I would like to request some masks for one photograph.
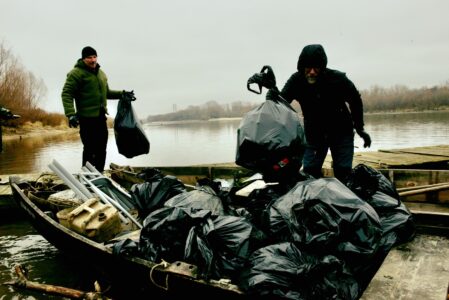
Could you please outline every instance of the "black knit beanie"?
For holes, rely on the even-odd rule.
[[[87,46],[82,49],[82,59],[83,59],[89,56],[93,55],[97,56],[97,53],[95,49],[89,46]]]

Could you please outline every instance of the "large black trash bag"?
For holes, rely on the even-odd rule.
[[[210,211],[212,215],[224,215],[225,210],[222,201],[211,189],[206,190],[202,189],[200,190],[194,190],[186,192],[181,193],[171,198],[165,202],[164,206],[171,207],[178,207],[187,209],[200,210],[206,210]]]
[[[150,143],[143,129],[142,125],[135,112],[131,104],[131,100],[126,97],[122,97],[119,101],[116,116],[114,120],[114,130],[116,142],[118,148],[118,152],[128,158],[132,158],[140,155],[149,153],[150,149]]]
[[[178,261],[183,259],[186,245],[187,238],[191,229],[196,225],[204,221],[210,216],[211,212],[207,210],[197,210],[188,208],[170,207],[163,207],[150,213],[144,221],[140,236],[139,245],[139,253],[145,258],[151,261],[156,262],[163,260],[170,262]]]
[[[112,251],[113,255],[122,256],[130,256],[139,255],[138,246],[138,244],[134,241],[128,238],[119,241],[114,243],[112,247]]]
[[[345,261],[355,268],[367,261],[376,254],[380,242],[382,231],[379,217],[375,210],[338,180],[334,178],[322,178],[299,182],[292,190],[275,201],[269,208],[271,235],[297,242],[314,253],[332,254]]]
[[[344,263],[332,255],[320,256],[313,255],[298,249],[293,243],[286,242],[268,246],[255,251],[249,258],[245,270],[242,272],[240,286],[246,291],[249,296],[258,297],[263,297],[263,299],[339,299],[358,299],[360,291],[357,283],[350,271],[345,267]]]
[[[163,206],[166,201],[175,196],[186,191],[184,184],[174,176],[167,175],[165,176],[155,176],[148,178],[146,182],[133,185],[130,190],[131,197],[137,208],[139,219],[143,220],[150,212]]]
[[[383,240],[382,245],[387,253],[392,246],[408,241],[415,235],[415,225],[413,216],[407,207],[401,202],[394,184],[379,171],[365,165],[361,164],[355,167],[348,179],[346,185],[374,208],[380,217],[383,235]]]
[[[298,172],[301,167],[305,146],[304,132],[297,113],[289,103],[280,97],[277,89],[275,86],[275,80],[271,68],[267,67],[271,75],[270,88],[266,101],[246,114],[241,121],[237,133],[237,141],[236,164],[257,172],[262,173],[266,181],[275,181],[280,180]],[[259,73],[251,77],[259,79],[266,78]],[[254,83],[262,84],[259,81]],[[266,75],[262,70],[262,75]]]
[[[139,244],[141,253],[146,257],[151,260],[163,258],[166,259],[179,260],[183,259],[187,236],[192,227],[206,220],[211,215],[216,216],[224,214],[224,209],[220,198],[215,195],[215,193],[203,190],[193,190],[188,192],[184,192],[174,196],[165,202],[163,207],[152,212],[148,215],[144,221],[144,228],[142,229],[140,242]]]
[[[253,249],[251,248],[258,244],[255,238],[260,236],[254,233],[256,230],[245,218],[232,216],[217,216],[206,219],[207,221],[197,226],[191,231],[187,240],[185,256],[185,260],[200,267],[201,272],[206,279],[212,278],[216,279],[225,278],[236,279]]]
[[[381,222],[382,230],[381,251],[385,256],[393,246],[409,241],[414,237],[416,228],[413,216],[406,206],[400,200],[394,184],[379,171],[371,167],[359,163],[353,170],[351,174],[348,178],[346,185],[374,208],[378,214]]]
[[[359,164],[355,167],[354,167],[345,184],[355,193],[360,197],[365,200],[370,201],[375,193],[381,192],[392,197],[397,200],[395,204],[391,203],[390,204],[396,207],[400,205],[399,196],[395,187],[394,184],[379,171],[373,168],[363,164]],[[377,205],[374,203],[370,203],[374,207]],[[380,207],[385,207],[385,203]],[[392,207],[389,204],[387,207],[388,208]]]
[[[367,202],[371,204],[378,214],[379,216],[382,232],[381,238],[379,242],[379,247],[376,254],[371,260],[359,265],[354,271],[357,275],[357,279],[361,288],[365,289],[389,252],[393,247],[411,240],[415,236],[416,230],[413,216],[406,206],[402,203],[397,207],[397,203],[398,200],[378,190]]]

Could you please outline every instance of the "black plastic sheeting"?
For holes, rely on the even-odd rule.
[[[117,108],[117,113],[114,120],[114,130],[117,148],[118,148],[118,152],[128,158],[132,158],[140,155],[149,153],[150,149],[150,143],[145,133],[141,123],[131,104],[131,100],[124,98],[119,100]]]
[[[118,255],[136,255],[154,262],[164,260],[170,262],[181,260],[197,265],[201,275],[205,280],[228,278],[251,296],[266,296],[271,299],[358,299],[390,249],[413,238],[415,231],[412,215],[400,201],[393,185],[380,172],[360,164],[354,170],[347,186],[334,178],[307,179],[292,185],[275,185],[254,191],[247,197],[235,196],[236,188],[226,188],[226,192],[216,193],[212,188],[200,187],[192,191],[179,193],[166,201],[163,206],[152,211],[145,219],[139,242],[123,241],[114,245],[114,252]],[[154,176],[148,180],[157,180]]]
[[[253,171],[262,173],[267,181],[274,181],[298,172],[301,167],[305,146],[304,132],[296,111],[285,101],[280,100],[268,100],[246,114],[241,121],[237,133],[237,140],[236,163],[237,164]]]

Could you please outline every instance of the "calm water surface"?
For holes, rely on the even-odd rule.
[[[238,119],[233,121],[206,122],[164,125],[145,125],[144,127],[151,144],[150,154],[129,159],[119,154],[116,147],[113,131],[110,132],[108,147],[107,165],[112,162],[123,165],[140,166],[168,166],[210,163],[231,162],[235,160],[237,130],[240,122]],[[13,219],[9,221],[2,219],[0,223],[0,283],[15,278],[13,267],[16,263],[27,265],[30,270],[30,279],[41,282],[78,288],[90,286],[89,272],[79,269],[77,265],[68,260],[44,239],[25,221],[18,221]],[[363,141],[356,136],[356,152],[444,144],[449,144],[449,112],[436,112],[434,113],[421,113],[370,115],[365,116],[366,129],[371,135],[373,142],[371,149],[362,149]],[[12,174],[34,172],[48,170],[48,164],[55,158],[70,172],[80,172],[82,145],[78,137],[69,139],[60,137],[54,138],[43,138],[4,142],[4,152],[0,154],[0,174]],[[40,294],[0,285],[0,300],[13,299],[61,299],[58,297],[45,297]]]

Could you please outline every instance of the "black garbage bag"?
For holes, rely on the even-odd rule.
[[[298,172],[301,167],[305,146],[304,132],[297,113],[291,105],[279,95],[274,74],[270,66],[264,66],[261,72],[253,75],[248,81],[248,89],[253,92],[260,93],[250,88],[250,84],[254,83],[258,84],[261,92],[262,86],[269,89],[266,97],[266,101],[246,114],[241,121],[237,133],[237,141],[236,164],[263,174],[265,181],[280,181]]]
[[[176,195],[165,202],[163,207],[152,212],[145,218],[139,245],[141,253],[147,258],[154,261],[161,258],[175,260],[182,260],[184,257],[184,252],[186,245],[186,240],[190,231],[194,226],[206,221],[207,217],[222,215],[224,214],[224,208],[220,198],[216,196],[212,189],[208,190],[194,190]]]
[[[175,196],[186,191],[184,184],[174,176],[167,175],[165,176],[155,176],[148,178],[146,182],[138,184],[135,184],[131,187],[130,192],[132,200],[137,208],[139,219],[143,220],[150,212],[163,206],[166,201]]]
[[[200,267],[201,272],[206,279],[212,278],[216,279],[225,278],[236,279],[250,254],[255,249],[252,249],[251,240],[258,236],[253,233],[256,229],[243,217],[227,216],[218,216],[209,218],[205,222],[196,226],[194,230],[191,230],[187,241],[185,256],[185,260]],[[252,244],[258,244],[256,241]]]
[[[353,168],[353,169],[347,180],[346,185],[355,193],[360,197],[365,200],[370,201],[375,193],[381,192],[392,197],[397,200],[395,205],[396,207],[400,205],[400,198],[394,185],[394,184],[379,171],[373,168],[363,164],[359,164]],[[375,203],[371,203],[374,208],[376,205]],[[384,204],[379,207],[385,207],[385,202]],[[389,208],[390,206],[386,207]]]
[[[177,207],[189,209],[200,210],[206,210],[210,211],[212,215],[224,215],[225,210],[221,199],[210,189],[201,189],[199,190],[194,190],[182,193],[179,194],[166,201],[164,205],[168,207]]]
[[[117,111],[114,122],[114,130],[116,142],[118,148],[118,152],[128,158],[132,158],[140,155],[149,153],[150,149],[150,143],[144,131],[141,123],[131,104],[131,100],[125,97],[120,99],[118,104]]]
[[[367,203],[361,199],[336,178],[321,178],[300,182],[290,191],[274,202],[269,209],[271,235],[297,242],[311,252],[334,255],[348,263],[348,266],[356,268],[368,261],[375,255],[379,247],[382,231],[379,217],[375,210]]]
[[[271,299],[358,299],[360,291],[357,283],[350,271],[345,267],[344,263],[337,258],[331,255],[321,256],[316,256],[300,250],[292,243],[286,242],[268,246],[255,251],[249,258],[246,267],[242,273],[240,286],[247,292],[249,296]]]
[[[416,228],[413,216],[405,205],[401,201],[394,184],[379,171],[371,167],[359,163],[353,170],[346,183],[348,187],[371,205],[376,211],[380,218],[382,229],[382,247],[386,253],[394,246],[410,240],[414,237]]]
[[[392,247],[411,240],[415,236],[416,228],[413,216],[406,206],[400,200],[397,191],[392,182],[379,171],[371,167],[359,163],[353,170],[346,183],[347,186],[373,207],[379,216],[382,229],[382,235],[378,251],[372,265],[367,266],[362,272],[368,275],[374,273]]]
[[[140,236],[139,245],[139,252],[141,256],[151,261],[156,262],[163,260],[170,262],[178,261],[183,259],[188,235],[194,226],[199,224],[208,218],[211,213],[209,210],[197,210],[188,208],[170,207],[162,207],[149,214],[144,221]]]
[[[138,249],[138,245],[136,242],[131,239],[127,238],[127,239],[120,240],[116,242],[112,245],[112,252],[114,255],[121,256],[130,256],[139,255]]]
[[[284,172],[286,177],[291,173],[298,172],[301,167],[304,150],[304,134],[303,129],[297,114],[286,102],[273,100],[266,100],[266,101],[245,115],[241,121],[237,133],[237,143],[236,164],[263,174],[265,178],[269,176],[269,181],[273,181],[283,176]]]

